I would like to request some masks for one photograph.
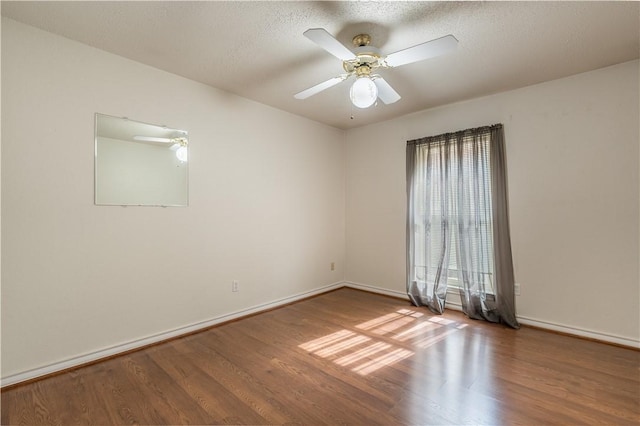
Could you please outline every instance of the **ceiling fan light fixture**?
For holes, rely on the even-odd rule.
[[[176,150],[175,154],[179,161],[183,162],[187,162],[188,158],[188,150],[186,146],[182,145]]]
[[[350,98],[354,106],[364,109],[373,105],[378,97],[378,89],[374,82],[367,76],[363,76],[356,79],[350,90]]]

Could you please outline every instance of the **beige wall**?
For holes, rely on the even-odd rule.
[[[342,281],[344,261],[344,132],[8,20],[2,20],[2,378],[70,359],[238,311],[318,289]],[[190,139],[189,175],[189,208],[120,207],[94,206],[94,114],[98,112],[188,130]],[[239,280],[240,292],[231,293],[231,280]],[[336,262],[336,271],[330,271],[330,262]]]
[[[404,293],[405,257],[405,142],[409,139],[498,122],[505,124],[508,156],[512,231],[516,277],[522,285],[522,295],[517,298],[518,315],[537,324],[621,337],[623,343],[639,342],[638,237],[639,188],[638,183],[638,61],[480,99],[439,108],[347,132],[343,132],[8,20],[2,20],[2,377],[17,380],[140,343],[167,333],[339,285],[343,280],[399,295]],[[187,129],[190,139],[189,208],[101,207],[93,205],[93,125],[96,112]],[[232,280],[239,280],[240,292],[230,292]]]
[[[640,343],[640,304],[638,262],[639,181],[638,170],[639,149],[638,60],[603,69],[487,97],[434,109],[347,132],[346,212],[347,246],[347,281],[391,292],[405,293],[405,148],[406,140],[484,125],[504,123],[506,136],[512,239],[516,279],[521,285],[521,295],[517,297],[517,313],[525,322],[577,332],[635,345]]]

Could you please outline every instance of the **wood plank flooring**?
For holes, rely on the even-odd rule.
[[[351,424],[355,425],[436,424],[530,425],[583,424],[640,424],[640,352],[528,328],[513,330],[498,325],[470,320],[456,311],[439,316],[400,300],[345,288],[274,310],[56,376],[2,391],[2,425],[149,424]]]

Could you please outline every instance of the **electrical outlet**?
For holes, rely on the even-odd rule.
[[[238,292],[239,290],[239,285],[238,281],[234,281],[236,280],[232,281],[232,285],[231,288],[232,292]]]
[[[514,293],[519,296],[521,293],[521,287],[520,283],[515,283],[514,286]]]
[[[334,271],[335,269],[335,262],[331,262],[330,267],[331,271]]]

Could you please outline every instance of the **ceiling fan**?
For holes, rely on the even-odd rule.
[[[367,34],[357,35],[351,40],[355,47],[353,52],[342,44],[323,28],[313,28],[306,31],[302,34],[339,59],[343,61],[343,68],[346,72],[293,95],[297,99],[305,99],[355,76],[356,79],[350,90],[350,98],[355,106],[361,108],[367,108],[374,104],[379,97],[386,105],[396,102],[402,97],[380,76],[374,72],[379,68],[392,68],[428,59],[448,53],[456,49],[458,41],[453,35],[449,35],[429,41],[383,56],[376,47],[370,46],[371,37]]]
[[[137,135],[132,138],[136,141],[144,142],[161,143],[170,143],[172,144],[169,148],[174,151],[176,151],[176,156],[180,161],[185,162],[187,161],[187,152],[188,140],[184,137],[169,138],[157,137],[143,136]]]
[[[187,140],[183,137],[171,138],[158,137],[144,136],[137,135],[132,138],[136,141],[146,142],[167,143],[179,144],[184,143],[186,144]]]

